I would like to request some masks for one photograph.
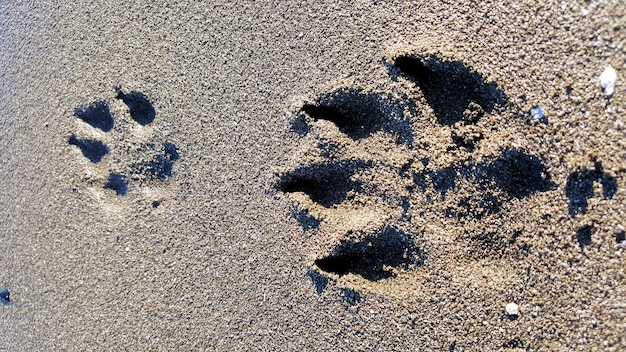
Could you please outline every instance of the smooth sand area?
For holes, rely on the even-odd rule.
[[[0,287],[10,290],[10,300],[0,305],[0,351],[212,350],[351,351],[617,351],[626,349],[626,5],[621,1],[486,1],[183,1],[3,1],[0,9]],[[617,71],[615,93],[608,101],[598,79],[608,65]],[[538,105],[544,113],[540,120],[530,115]]]

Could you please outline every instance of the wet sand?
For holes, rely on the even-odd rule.
[[[626,6],[616,1],[519,3],[403,1],[233,3],[161,2],[146,4],[77,1],[51,5],[16,2],[0,5],[0,176],[3,187],[0,196],[0,288],[9,288],[12,302],[0,306],[0,350],[275,350],[616,351],[626,349],[626,284],[625,280],[626,184]],[[618,72],[615,94],[607,101],[597,78],[609,64]],[[531,118],[531,110],[539,105],[545,114],[541,121]],[[508,303],[519,305],[517,316],[504,312]]]

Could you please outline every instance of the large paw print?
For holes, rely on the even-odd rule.
[[[468,222],[480,223],[480,219],[500,217],[508,211],[510,203],[521,204],[528,196],[556,188],[542,157],[511,145],[483,144],[490,129],[502,128],[498,112],[511,107],[505,94],[495,83],[486,83],[481,75],[460,62],[432,56],[398,56],[387,66],[391,79],[398,83],[402,92],[370,93],[354,88],[340,88],[303,104],[292,120],[292,130],[311,142],[299,166],[281,175],[276,187],[294,201],[292,214],[309,236],[312,249],[310,274],[319,294],[328,282],[345,276],[360,277],[356,282],[370,283],[395,278],[401,273],[415,271],[430,260],[428,244],[422,242],[418,224],[427,222],[429,218],[442,218],[449,223]],[[494,233],[486,230],[468,239],[478,248],[497,245],[510,239],[497,239]],[[447,142],[441,144],[442,134],[446,134]]]
[[[73,133],[68,139],[69,144],[77,147],[92,164],[99,164],[97,170],[108,174],[102,187],[114,191],[116,195],[123,196],[127,194],[131,181],[140,184],[153,184],[158,181],[167,181],[172,175],[173,164],[179,157],[176,145],[160,139],[153,131],[144,130],[156,119],[156,112],[150,100],[142,92],[132,91],[125,94],[119,86],[116,90],[115,99],[94,102],[86,106],[75,109],[74,115],[91,128],[83,128],[83,134],[89,134],[91,137],[81,137]],[[115,120],[111,110],[113,105],[122,118]],[[96,179],[101,178],[96,175]]]

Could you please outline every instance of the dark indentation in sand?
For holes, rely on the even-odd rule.
[[[305,104],[302,108],[303,113],[314,120],[326,120],[333,123],[344,133],[354,140],[363,139],[380,130],[396,136],[398,143],[413,145],[413,136],[409,121],[404,115],[404,111],[410,106],[403,102],[381,94],[367,93],[354,89],[343,88],[322,96],[313,103]],[[303,114],[299,114],[292,122],[292,129],[302,135],[308,133],[309,127]]]
[[[4,288],[0,290],[0,303],[7,305],[11,303],[10,292],[8,289],[9,288]]]
[[[455,352],[456,350],[456,341],[455,341],[449,346],[448,351],[451,352]]]
[[[508,242],[509,244],[513,244],[522,234],[522,232],[518,230],[514,230]]]
[[[136,172],[145,176],[151,179],[165,180],[169,179],[172,175],[173,164],[180,157],[176,145],[166,142],[163,145],[163,153],[155,156],[151,161],[134,164],[132,167]]]
[[[311,200],[325,207],[329,207],[342,202],[346,199],[348,192],[353,191],[358,192],[362,191],[361,183],[351,180],[351,176],[359,172],[369,165],[361,160],[352,160],[350,161],[341,161],[311,165],[298,168],[281,177],[277,187],[280,191],[288,193],[298,192],[302,192],[308,195]]]
[[[110,131],[114,125],[114,121],[109,109],[108,103],[105,101],[101,101],[99,102],[95,102],[86,107],[76,108],[74,114],[76,116],[93,127],[98,128],[106,132]]]
[[[341,300],[349,306],[354,306],[361,302],[361,298],[360,294],[356,291],[352,289],[348,288],[341,288],[340,291],[340,296]]]
[[[68,138],[68,144],[77,146],[81,151],[84,156],[89,159],[92,163],[96,163],[100,162],[105,155],[109,153],[109,148],[104,143],[100,141],[83,138],[79,138],[73,135]]]
[[[394,66],[399,69],[399,73],[416,83],[422,91],[427,102],[433,109],[439,123],[443,125],[452,125],[460,120],[469,123],[475,123],[482,116],[483,112],[491,113],[496,106],[506,104],[507,99],[505,93],[494,83],[486,83],[481,75],[467,67],[462,62],[445,60],[432,56],[401,56],[395,59]]]
[[[454,188],[456,182],[457,174],[457,167],[451,166],[438,170],[432,171],[429,173],[429,177],[432,183],[434,188],[440,193],[442,199],[444,199],[447,192]]]
[[[308,213],[310,212],[306,209],[302,209],[295,205],[292,205],[291,210],[291,214],[296,220],[304,231],[306,231],[319,228],[321,221]]]
[[[604,171],[601,161],[595,161],[593,170],[585,168],[580,169],[573,172],[568,177],[565,189],[565,193],[569,200],[568,208],[570,217],[574,217],[579,213],[586,213],[588,205],[588,199],[594,196],[593,187],[595,182],[599,182],[602,187],[602,193],[604,198],[611,199],[617,191],[618,188],[616,179]]]
[[[576,238],[581,249],[581,251],[583,251],[585,246],[591,245],[592,244],[592,240],[593,226],[589,225],[587,225],[578,229],[576,234]]]
[[[128,188],[128,184],[125,177],[119,173],[112,172],[109,175],[107,182],[103,188],[114,190],[116,193],[116,195],[126,195]]]
[[[412,204],[409,198],[404,198],[404,196],[401,200],[401,206],[403,210],[401,217],[402,221],[410,222],[411,220],[411,216],[409,212],[410,209]]]
[[[446,209],[445,216],[459,219],[468,216],[479,219],[489,214],[494,214],[499,212],[503,203],[511,198],[524,198],[536,192],[543,192],[554,188],[555,184],[551,181],[551,177],[546,167],[538,157],[530,155],[516,149],[503,149],[498,156],[486,157],[483,161],[477,162],[472,159],[468,159],[438,170],[428,170],[428,166],[424,171],[413,174],[414,184],[424,190],[427,186],[425,181],[427,176],[435,190],[440,193],[441,199],[445,200],[447,194],[456,188],[457,184],[470,181],[474,186],[476,191],[458,200],[457,204]]]
[[[333,249],[330,255],[316,260],[315,263],[320,270],[337,274],[341,276],[351,273],[359,275],[368,280],[376,281],[396,276],[390,268],[406,268],[411,264],[419,265],[423,263],[423,255],[414,244],[410,236],[393,228],[389,227],[383,231],[368,236],[359,242],[345,241]]]
[[[163,145],[165,154],[171,159],[173,160],[177,160],[180,156],[178,152],[178,148],[173,144],[168,142],[165,142],[161,145]]]
[[[327,286],[329,282],[329,279],[325,276],[321,274],[316,271],[309,268],[306,275],[310,278],[315,288],[318,295],[319,295],[324,291]]]
[[[465,148],[467,151],[472,152],[475,150],[476,146],[484,137],[480,131],[481,130],[473,130],[467,127],[468,126],[464,126],[460,128],[454,128],[451,133],[451,138],[453,143],[459,148]]]
[[[526,345],[523,340],[518,337],[516,337],[514,338],[509,340],[501,346],[504,348],[522,348],[522,349],[526,347]]]
[[[309,132],[311,128],[310,124],[307,121],[306,115],[302,113],[298,113],[290,122],[291,126],[291,129],[299,135],[303,137],[307,135]]]
[[[621,243],[625,241],[626,241],[626,233],[623,231],[619,232],[614,234],[615,236],[616,243]]]
[[[117,94],[117,98],[122,100],[128,107],[132,118],[142,126],[147,125],[153,122],[156,116],[156,112],[152,104],[149,100],[142,92],[132,91],[129,93],[124,93],[120,87],[116,87]]]
[[[412,166],[415,160],[411,159],[402,165],[402,166],[398,171],[398,175],[402,177],[408,177],[408,173]]]
[[[555,186],[551,179],[550,175],[542,161],[538,158],[515,149],[504,149],[499,156],[488,158],[482,162],[476,163],[471,159],[464,161],[459,164],[428,172],[429,177],[435,189],[440,192],[443,200],[447,192],[454,188],[459,178],[466,178],[475,182],[481,191],[489,190],[495,187],[512,197],[523,198],[533,193],[551,189]],[[497,204],[488,199],[484,199],[486,203]],[[414,179],[420,179],[420,174],[415,174]]]
[[[553,188],[555,185],[550,179],[550,175],[541,160],[535,156],[524,153],[516,149],[503,149],[500,157],[477,164],[473,169],[474,175],[479,183],[485,185],[487,189],[489,184],[493,184],[498,188],[510,196],[517,198],[524,198],[535,192],[546,191]]]
[[[423,191],[427,188],[426,177],[425,173],[423,172],[413,172],[412,174],[413,184],[414,186],[409,186],[409,191],[413,193],[414,187],[415,185],[416,186],[422,191]]]

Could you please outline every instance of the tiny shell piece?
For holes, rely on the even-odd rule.
[[[508,303],[505,307],[506,314],[510,316],[515,316],[519,315],[519,308],[517,304],[513,303]]]
[[[616,71],[609,65],[602,73],[599,78],[600,79],[600,83],[604,92],[606,96],[610,98],[614,94],[614,90],[617,78]]]
[[[542,108],[540,107],[542,106],[536,106],[530,110],[531,115],[533,119],[538,120],[542,120],[544,116],[544,113]]]

